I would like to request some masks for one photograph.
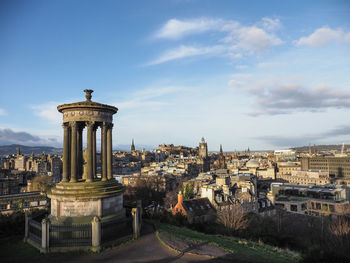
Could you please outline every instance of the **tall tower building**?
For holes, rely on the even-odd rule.
[[[206,172],[210,170],[210,161],[208,157],[208,151],[207,144],[205,141],[204,137],[202,137],[200,144],[199,142],[199,146],[198,159],[199,157],[198,163],[201,166],[200,169],[201,172]]]
[[[218,159],[219,163],[219,168],[224,168],[222,169],[226,168],[225,159],[225,157],[223,153],[222,145],[220,143],[220,151]]]
[[[134,139],[132,139],[131,152],[134,152],[135,150]]]
[[[208,157],[208,153],[207,144],[205,141],[204,137],[203,136],[199,145],[199,157],[205,159]]]

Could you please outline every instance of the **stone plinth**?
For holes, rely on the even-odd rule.
[[[80,182],[74,183],[68,183],[62,182],[56,185],[48,195],[51,200],[51,218],[63,221],[66,219],[74,220],[76,218],[81,221],[86,216],[88,221],[92,217],[97,216],[101,218],[112,215],[118,215],[122,216],[124,212],[123,205],[123,193],[124,189],[122,185],[112,179],[108,181]]]

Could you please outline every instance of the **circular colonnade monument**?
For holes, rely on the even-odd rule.
[[[94,90],[83,90],[86,94],[86,101],[60,105],[56,108],[63,114],[64,143],[63,148],[63,169],[62,180],[51,191],[48,195],[51,200],[51,213],[49,217],[51,222],[64,223],[83,223],[88,222],[96,216],[102,220],[106,217],[110,217],[121,218],[125,217],[125,211],[123,207],[123,194],[124,190],[123,186],[114,179],[112,175],[113,168],[112,165],[112,138],[113,116],[118,110],[116,107],[91,101],[91,94]],[[101,177],[97,178],[96,167],[97,169],[96,146],[96,132],[99,127],[101,130]],[[83,130],[87,128],[86,148],[83,159]]]

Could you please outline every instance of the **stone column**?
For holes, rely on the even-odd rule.
[[[77,123],[75,122],[71,122],[71,163],[71,175],[70,182],[77,182]]]
[[[107,133],[107,179],[110,180],[112,179],[113,175],[113,163],[112,146],[112,132],[113,124],[110,123],[108,126]]]
[[[101,135],[101,159],[102,181],[106,181],[107,179],[107,146],[107,125],[104,121],[102,124]]]
[[[77,127],[77,179],[78,179],[82,178],[83,172],[83,133],[83,129],[84,127],[82,123],[79,123]]]
[[[46,218],[44,218],[41,223],[42,229],[42,237],[41,242],[42,240],[41,246],[45,253],[46,251],[47,253],[48,245],[48,219]]]
[[[139,213],[139,209],[137,208],[132,208],[132,211],[131,211],[133,219],[133,235],[134,239],[138,239],[140,236],[140,230]]]
[[[90,122],[92,121],[86,123],[87,129],[87,150],[86,148],[87,154],[87,175],[86,182],[92,182],[93,180],[93,136],[94,122]]]
[[[28,239],[29,233],[29,219],[30,221],[29,212],[27,211],[25,211],[25,234],[24,241],[25,243]]]
[[[68,182],[69,172],[69,126],[65,124],[63,124],[64,132],[64,136],[63,155],[63,167],[62,182]]]
[[[101,243],[101,224],[100,220],[96,215],[91,222],[92,231],[91,235],[92,241],[92,245],[93,249],[98,251],[100,249]]]
[[[93,129],[93,145],[92,143],[93,149],[93,153],[92,157],[93,161],[92,160],[93,170],[93,178],[95,179],[97,178],[96,169],[97,166],[96,161],[96,134],[97,126],[95,125]]]

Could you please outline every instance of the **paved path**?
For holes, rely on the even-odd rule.
[[[210,259],[207,257],[202,256],[188,255],[180,254],[172,251],[162,245],[159,241],[156,236],[153,228],[151,225],[145,224],[143,234],[141,238],[128,244],[115,249],[106,250],[101,253],[85,255],[79,257],[79,262],[89,263],[96,262],[113,262],[124,263],[152,262],[156,263],[171,262],[177,263],[184,262],[219,262],[221,261]],[[69,261],[74,262],[75,260]]]

